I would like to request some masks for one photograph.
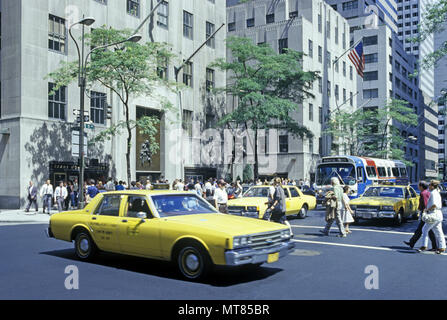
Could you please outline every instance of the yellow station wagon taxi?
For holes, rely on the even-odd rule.
[[[233,199],[228,201],[228,211],[230,214],[255,218],[263,219],[265,213],[268,207],[267,203],[268,199],[269,191],[272,186],[264,185],[260,186],[253,186],[244,193],[242,198]],[[315,196],[305,195],[295,186],[283,186],[286,199],[286,216],[296,215],[300,218],[305,218],[309,210],[315,209],[316,205],[316,200]]]
[[[409,186],[379,185],[381,186],[371,186],[367,188],[362,196],[356,199],[350,201],[350,206],[355,212],[355,216],[356,220],[365,219],[376,219],[378,218],[393,219],[395,224],[400,225],[407,218],[416,218],[419,201],[419,197],[413,188]]]
[[[57,213],[51,216],[47,236],[74,243],[75,253],[80,260],[92,259],[98,251],[103,251],[156,259],[174,262],[183,276],[189,279],[203,278],[214,265],[224,265],[233,266],[245,264],[259,265],[265,262],[271,263],[288,254],[294,247],[289,228],[281,224],[271,222],[247,219],[220,213],[206,201],[194,193],[163,190],[148,191],[138,190],[100,193],[82,210]]]

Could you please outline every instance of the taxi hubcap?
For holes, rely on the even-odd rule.
[[[82,238],[80,241],[79,247],[82,252],[83,253],[87,253],[89,249],[89,242],[86,238]]]
[[[194,271],[196,271],[198,268],[200,264],[198,257],[195,254],[191,253],[186,256],[186,266],[189,270]]]

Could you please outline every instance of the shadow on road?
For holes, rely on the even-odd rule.
[[[108,253],[100,253],[95,260],[90,262],[82,261],[84,263],[88,263],[96,265],[114,268],[147,275],[172,279],[182,281],[186,281],[178,272],[176,266],[169,262],[123,255]],[[258,267],[252,266],[242,266],[234,267],[216,266],[209,277],[199,283],[207,284],[212,286],[221,287],[226,287],[261,280],[269,277],[283,270],[282,269],[263,266]],[[81,262],[76,256],[73,249],[60,250],[41,252],[39,254],[51,256]]]

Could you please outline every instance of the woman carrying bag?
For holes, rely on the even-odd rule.
[[[354,223],[353,214],[354,213],[349,204],[350,200],[348,194],[350,189],[349,186],[344,185],[343,190],[343,197],[342,201],[343,203],[342,220],[345,230],[346,233],[352,233],[349,229],[349,224]]]
[[[427,250],[429,236],[428,235],[429,231],[433,229],[438,245],[438,250],[435,252],[438,254],[445,252],[446,247],[446,243],[443,232],[442,227],[443,215],[441,210],[442,206],[442,200],[439,191],[438,187],[440,182],[436,180],[431,180],[429,187],[431,194],[428,201],[426,209],[422,212],[422,219],[425,223],[422,230],[423,234],[423,246],[418,250],[421,252]]]

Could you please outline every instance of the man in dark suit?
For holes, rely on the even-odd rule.
[[[29,212],[30,207],[34,204],[34,205],[36,212],[38,211],[37,196],[37,189],[34,185],[32,181],[29,182],[28,191],[28,204],[25,211],[28,212]]]

